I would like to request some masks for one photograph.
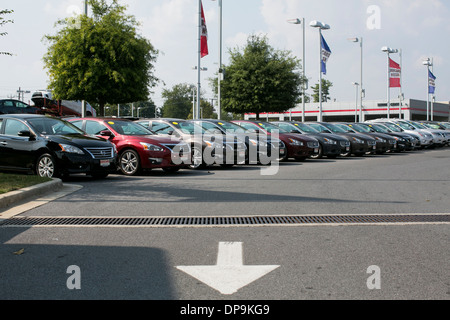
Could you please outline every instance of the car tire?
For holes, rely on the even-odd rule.
[[[50,178],[57,177],[57,169],[55,161],[53,156],[47,153],[43,154],[37,159],[36,164],[36,174],[41,177],[46,177]]]
[[[119,168],[121,172],[125,175],[130,176],[135,175],[141,172],[141,163],[140,158],[137,152],[131,149],[127,149],[120,154],[119,159]]]
[[[315,154],[310,156],[311,159],[322,159],[323,157],[323,150],[322,145],[319,145],[319,149],[318,154]]]
[[[203,168],[204,167],[203,156],[202,158],[203,152],[203,151],[201,148],[197,147],[193,147],[192,150],[192,162],[189,166],[190,169],[194,169],[194,170]]]

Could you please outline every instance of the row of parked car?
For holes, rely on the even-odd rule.
[[[229,167],[236,165],[259,164],[267,165],[274,161],[298,160],[358,156],[389,153],[448,146],[450,142],[450,124],[446,122],[418,122],[395,119],[379,119],[361,123],[340,123],[281,121],[269,122],[244,120],[224,121],[220,120],[144,119],[97,118],[93,117],[64,119],[36,114],[0,114],[0,170],[26,171],[48,177],[65,177],[71,174],[84,173],[97,178],[103,178],[118,171],[125,175],[136,175],[148,170],[159,168],[167,172],[175,172],[181,169],[197,170],[204,167],[217,165]]]

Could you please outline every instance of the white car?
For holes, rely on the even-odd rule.
[[[405,121],[412,125],[419,130],[424,130],[425,132],[429,132],[433,137],[433,142],[434,146],[438,146],[439,147],[444,146],[447,142],[447,140],[444,134],[439,130],[433,129],[426,126],[418,122],[414,121]]]
[[[375,122],[390,123],[399,126],[404,132],[414,136],[420,141],[420,144],[421,148],[425,148],[430,147],[433,145],[433,138],[432,134],[424,130],[420,129],[416,129],[414,126],[403,120],[397,119],[374,119],[376,120],[371,120],[367,122]]]

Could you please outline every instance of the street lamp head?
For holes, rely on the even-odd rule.
[[[352,82],[352,85],[359,86],[359,83],[357,82]]]
[[[348,38],[349,41],[357,43],[358,41],[359,43],[359,38]]]
[[[331,29],[330,25],[326,24],[324,24],[322,28],[323,30],[327,30]]]
[[[310,26],[316,28],[322,28],[325,26],[319,21],[315,20],[310,22]]]
[[[430,59],[428,58],[426,58],[428,59],[423,61],[423,65],[428,66],[432,66],[433,65]]]
[[[393,49],[389,47],[385,46],[384,48],[383,46],[381,50],[384,52],[389,53],[398,53],[398,49]]]
[[[286,21],[289,23],[294,24],[300,24],[303,22],[299,19],[298,18],[294,19],[290,19]]]

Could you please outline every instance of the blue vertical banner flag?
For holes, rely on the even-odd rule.
[[[321,43],[322,57],[321,72],[326,75],[327,71],[326,66],[326,64],[332,52],[331,51],[328,45],[323,36],[321,36]]]
[[[429,73],[429,94],[435,94],[435,82],[436,78],[432,72],[430,70]]]

